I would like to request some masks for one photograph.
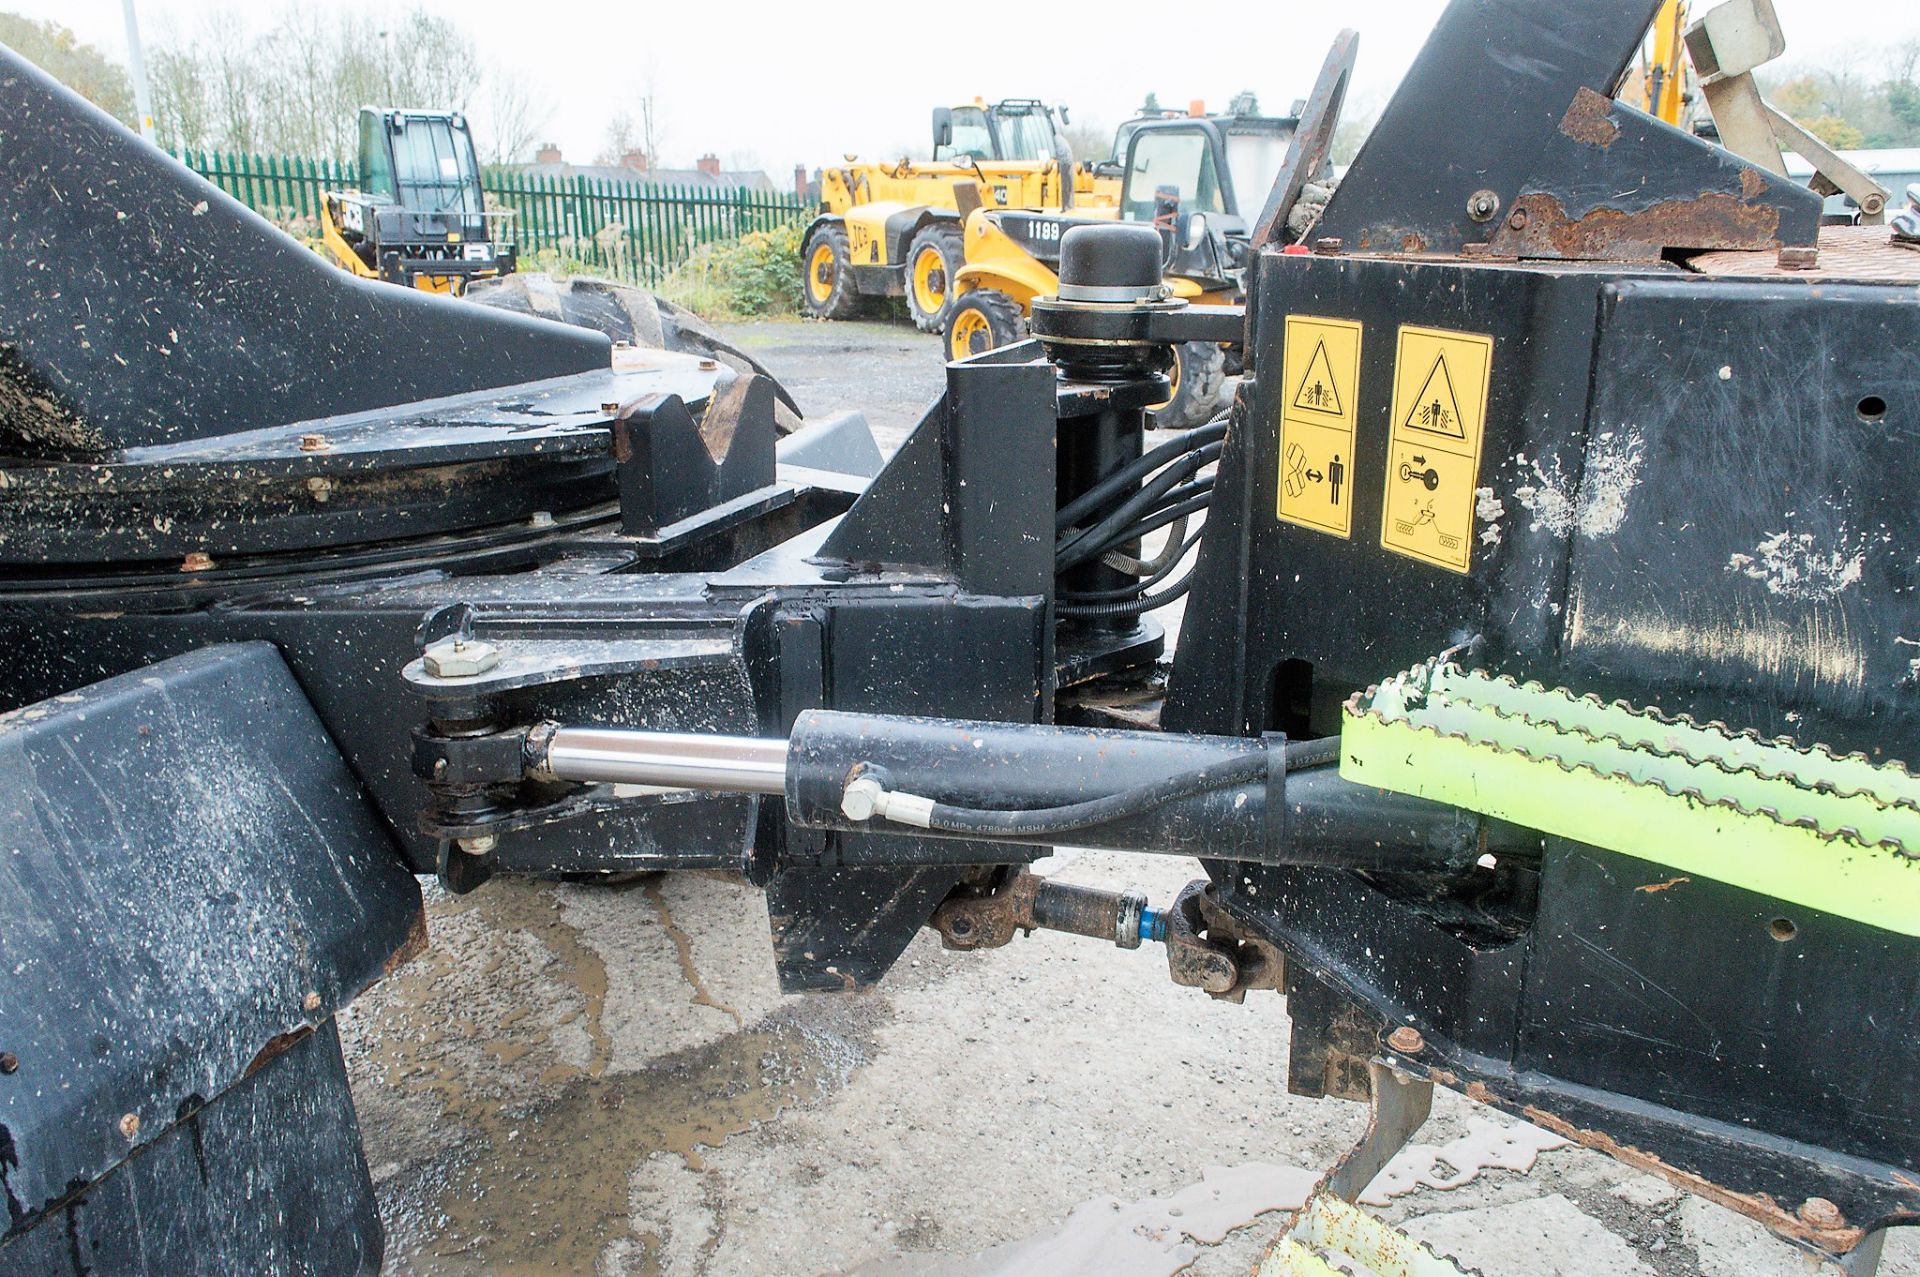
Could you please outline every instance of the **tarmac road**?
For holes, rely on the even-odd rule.
[[[360,1117],[389,1232],[387,1274],[426,1277],[594,1275],[960,1277],[1031,1273],[1080,1277],[1246,1274],[1315,1176],[1362,1132],[1359,1106],[1285,1094],[1287,1016],[1278,997],[1258,994],[1236,1007],[1169,983],[1160,955],[1045,934],[984,954],[946,953],[924,932],[882,987],[859,995],[784,997],[775,989],[762,896],[726,877],[686,874],[609,887],[502,882],[460,899],[430,889],[431,949],[342,1016]],[[1379,1212],[1490,1277],[1788,1277],[1808,1270],[1755,1224],[1444,1092],[1418,1146],[1375,1185],[1393,1192]],[[891,451],[941,384],[938,342],[903,325],[766,323],[726,329],[787,382],[810,415],[860,406]],[[1076,882],[1142,886],[1163,902],[1198,872],[1192,862],[1067,852],[1043,867]],[[1910,1231],[1889,1245],[1885,1277],[1920,1277],[1920,1246]]]

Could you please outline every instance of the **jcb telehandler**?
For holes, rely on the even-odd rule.
[[[327,252],[337,263],[357,275],[432,291],[461,294],[470,280],[510,275],[516,268],[517,247],[502,234],[512,212],[486,210],[471,132],[462,113],[365,107],[359,113],[359,191],[327,192],[322,200],[322,237]]]
[[[860,163],[854,159],[823,172],[821,211],[803,238],[804,306],[810,315],[832,319],[851,318],[868,298],[904,295],[917,328],[940,332],[956,295],[951,282],[962,261],[962,220],[972,208],[1059,209],[1113,202],[1119,185],[1076,163],[1054,120],[1066,121],[1066,110],[1031,99],[1009,99],[991,105],[978,98],[971,104],[933,110],[933,162]]]
[[[1066,231],[1077,225],[1114,219],[1151,224],[1161,231],[1170,297],[1199,304],[1233,303],[1243,298],[1250,232],[1298,129],[1299,118],[1229,113],[1129,120],[1116,138],[1116,155],[1121,156],[1118,207],[1048,211],[1022,211],[982,207],[967,216],[963,241],[965,263],[954,275],[953,299],[944,331],[949,358],[957,359],[1024,339],[1033,298],[1057,293],[1060,244]],[[1207,342],[1187,342],[1175,348],[1172,397],[1156,414],[1164,426],[1189,426],[1206,421],[1215,412],[1226,375],[1238,371],[1238,352]],[[1310,176],[1321,181],[1330,177],[1323,146]]]

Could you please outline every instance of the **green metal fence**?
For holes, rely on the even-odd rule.
[[[514,211],[507,234],[518,244],[524,266],[536,267],[535,255],[547,250],[594,273],[653,286],[699,246],[806,220],[811,208],[792,193],[630,184],[583,177],[546,177],[511,169],[488,169],[482,182],[490,207]],[[187,150],[176,157],[240,201],[297,235],[317,235],[322,192],[356,186],[354,165],[336,161]]]

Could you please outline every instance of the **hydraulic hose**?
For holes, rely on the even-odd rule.
[[[1087,516],[1101,511],[1107,502],[1120,496],[1165,464],[1185,454],[1224,440],[1227,427],[1222,417],[1213,422],[1186,432],[1169,441],[1150,450],[1134,461],[1108,475],[1058,511],[1056,515],[1056,531],[1064,532]]]
[[[1082,831],[1117,820],[1129,818],[1193,795],[1265,781],[1271,765],[1264,753],[1254,753],[1165,778],[1150,784],[1097,799],[1047,808],[1007,811],[934,803],[928,814],[929,827],[955,833],[994,837],[1041,837]],[[1284,746],[1288,771],[1325,764],[1338,758],[1338,743],[1335,739],[1330,757],[1322,741],[1291,742]]]

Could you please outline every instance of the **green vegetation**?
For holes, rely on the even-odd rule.
[[[94,46],[80,42],[73,31],[53,21],[37,21],[12,13],[0,13],[0,42],[130,127],[135,124],[133,95],[127,73]]]
[[[706,318],[725,320],[798,314],[802,297],[799,255],[802,227],[796,223],[769,230],[751,232],[738,239],[700,245],[687,260],[668,274],[658,290],[662,295]]]

